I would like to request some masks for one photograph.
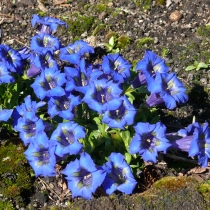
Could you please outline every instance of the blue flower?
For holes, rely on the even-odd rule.
[[[184,137],[174,141],[176,142],[171,145],[175,145],[174,144],[180,145],[179,148],[181,148],[183,152],[184,151],[188,152],[189,156],[198,156],[198,163],[204,168],[208,166],[208,160],[210,157],[210,129],[207,122],[202,125],[197,122],[191,124],[185,129],[181,129],[178,133]],[[185,150],[182,149],[185,148]]]
[[[182,82],[177,78],[175,73],[168,74],[166,77],[162,74],[156,73],[156,78],[148,77],[148,80],[147,78],[148,83],[147,87],[151,94],[147,99],[146,102],[149,107],[165,103],[165,104],[168,109],[172,109],[175,108],[177,103],[184,103],[188,100],[188,96],[186,94],[186,88],[184,87]]]
[[[115,190],[118,190],[126,194],[131,194],[133,191],[137,183],[135,179],[134,178],[129,165],[126,162],[123,155],[119,153],[115,153],[113,152],[109,157],[109,161],[101,167],[106,171],[106,176],[104,181],[102,184],[102,186],[105,190],[108,195],[112,194]]]
[[[136,70],[139,71],[138,75],[136,77],[132,82],[132,84],[133,88],[137,88],[147,83],[147,77],[156,77],[156,73],[159,73],[165,75],[166,77],[169,71],[169,68],[165,63],[164,59],[163,59],[158,56],[153,52],[149,50],[145,50],[144,58],[137,63]]]
[[[0,84],[13,83],[15,81],[14,77],[10,75],[10,73],[6,67],[3,63],[0,63]]]
[[[50,35],[44,34],[38,34],[40,35],[36,35],[31,38],[31,42],[30,46],[31,50],[33,50],[37,52],[45,52],[50,51],[52,53],[57,50],[61,48],[60,47],[61,44],[58,38],[56,38]]]
[[[68,95],[57,97],[51,97],[49,101],[48,102],[48,112],[51,117],[58,115],[64,119],[68,120],[72,120],[74,116],[72,112],[74,107],[80,104],[81,103],[80,100],[79,96],[75,96],[71,94],[68,94]]]
[[[162,74],[167,74],[169,71],[169,67],[165,64],[165,60],[156,55],[155,53],[149,50],[145,50],[144,58],[137,63],[136,70],[139,71],[143,72],[144,74],[148,74],[152,76],[156,73],[154,72],[158,72]]]
[[[31,101],[31,97],[29,94],[28,96],[24,98],[25,103],[23,103],[19,106],[16,106],[13,112],[12,116],[14,124],[13,125],[15,130],[16,130],[16,126],[19,118],[24,116],[27,112],[30,112],[34,114],[35,116],[39,108],[45,105],[47,103],[42,101],[41,101],[37,103],[36,101]]]
[[[48,139],[47,135],[43,132],[36,136],[36,141],[30,144],[28,148],[24,153],[26,156],[27,160],[28,160],[30,165],[33,169],[35,173],[36,176],[55,176],[56,174],[55,170],[56,160],[55,153],[54,155],[55,149],[55,145],[51,144],[51,143]]]
[[[85,53],[94,53],[94,48],[88,45],[88,43],[81,40],[76,40],[74,44],[71,44],[66,47],[60,49],[60,59],[66,61],[67,61],[73,64],[79,64],[80,60],[83,58]]]
[[[4,122],[8,121],[11,116],[13,112],[13,109],[2,109],[4,110],[0,109],[0,121],[6,121]]]
[[[4,65],[5,63],[6,68],[11,72],[15,72],[21,74],[23,73],[22,64],[22,59],[20,55],[17,51],[6,45],[0,45],[0,60]]]
[[[58,96],[62,96],[66,94],[64,90],[61,86],[65,84],[66,80],[65,75],[65,73],[60,73],[60,71],[58,71],[51,69],[47,69],[40,74],[42,75],[37,76],[34,83],[30,86],[34,89],[34,92],[38,98],[39,98],[42,100],[46,97]]]
[[[67,154],[73,155],[71,154],[77,154],[82,151],[81,150],[83,146],[78,140],[85,137],[86,135],[84,128],[76,123],[75,123],[71,121],[70,122],[62,123],[60,123],[56,129],[52,134],[50,140],[55,143],[56,147],[56,149],[55,154],[61,157],[65,156]]]
[[[106,175],[105,171],[97,168],[94,163],[90,156],[86,153],[85,152],[81,154],[80,159],[80,160],[76,159],[75,161],[69,163],[66,167],[62,172],[62,173],[68,177],[66,177],[68,184],[68,188],[71,190],[73,198],[79,196],[80,196],[86,199],[91,199],[92,195],[96,190],[102,183],[103,182]]]
[[[128,80],[130,76],[130,69],[132,65],[127,62],[129,61],[127,61],[117,53],[118,54],[110,54],[106,56],[103,57],[102,66],[102,68],[105,74],[107,74],[111,75],[114,81],[118,82],[123,83],[123,82]]]
[[[59,69],[58,65],[51,52],[49,51],[45,52],[39,52],[35,54],[36,55],[30,57],[30,67],[27,71],[27,75],[29,78],[37,75],[43,71],[47,69],[59,70],[57,69]]]
[[[20,137],[21,139],[24,143],[26,145],[32,142],[36,141],[36,139],[38,134],[43,132],[45,128],[45,126],[42,120],[34,115],[34,113],[30,112],[26,112],[22,118],[21,116],[18,120],[17,127],[16,125],[16,130],[20,132]]]
[[[56,31],[58,25],[62,25],[66,27],[67,29],[67,24],[59,19],[50,17],[41,17],[35,14],[34,14],[31,21],[32,25],[32,27],[35,27],[38,23],[39,25],[39,33],[51,34],[51,33]]]
[[[156,162],[156,158],[158,154],[159,151],[164,151],[162,152],[166,153],[166,151],[170,146],[171,145],[167,139],[165,135],[166,127],[161,123],[159,122],[155,124],[143,123],[137,123],[136,127],[135,125],[134,127],[136,132],[134,137],[133,138],[130,143],[129,150],[131,154],[134,154],[139,153],[145,161],[150,162]]]
[[[119,104],[118,101],[117,103],[119,97],[122,92],[122,89],[120,88],[118,83],[114,83],[113,81],[109,81],[105,79],[100,79],[102,80],[93,80],[91,84],[90,83],[89,88],[84,97],[83,100],[90,108],[100,113],[101,115],[104,111],[108,110],[118,108]]]
[[[105,111],[102,121],[102,122],[107,124],[112,128],[117,128],[124,129],[124,126],[131,125],[133,124],[135,115],[136,113],[136,109],[135,109],[127,98],[126,96],[122,96],[115,102],[118,103],[117,109],[116,106],[114,109],[110,108],[109,110]]]

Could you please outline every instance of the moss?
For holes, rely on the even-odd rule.
[[[166,0],[156,0],[156,5],[165,5],[166,4]]]
[[[48,13],[40,10],[38,12],[37,10],[37,15],[42,16],[40,17],[45,17],[47,14]]]
[[[25,149],[22,143],[17,139],[13,139],[13,140],[5,142],[3,146],[0,149],[0,158],[1,162],[0,173],[0,193],[4,195],[5,197],[13,199],[18,201],[18,203],[21,199],[21,195],[29,195],[32,190],[32,185],[30,173],[31,170],[27,163],[27,161],[23,153]]]
[[[137,4],[135,5],[141,9],[148,10],[150,9],[152,4],[152,0],[138,0],[134,1],[134,0],[132,1]]]
[[[77,38],[81,36],[81,34],[85,32],[90,30],[94,22],[94,17],[92,16],[84,16],[77,13],[71,15],[71,19],[65,21],[68,25],[68,31],[72,34],[73,38]]]
[[[7,201],[0,201],[0,209],[9,210],[15,210],[12,205],[11,202]]]
[[[198,187],[198,191],[201,193],[205,200],[209,205],[210,207],[210,180],[205,183],[203,183]]]
[[[100,24],[98,25],[97,23],[97,25],[93,31],[92,34],[94,36],[103,31],[103,29],[107,28],[106,27],[106,24]]]
[[[154,43],[154,39],[150,37],[144,37],[142,38],[141,38],[137,40],[136,41],[137,46],[135,46],[139,49],[143,47],[145,45],[150,45]]]
[[[167,189],[171,191],[174,191],[185,187],[187,183],[187,178],[185,177],[165,177],[161,179],[154,183],[154,187],[158,189],[159,188],[163,189]]]
[[[130,43],[130,38],[129,37],[125,35],[121,35],[117,40],[117,47],[120,47],[118,48],[123,49],[127,47]]]
[[[198,26],[196,33],[201,36],[208,37],[210,36],[210,25],[204,25],[199,27]]]
[[[96,12],[101,13],[106,10],[108,6],[106,4],[98,3],[95,5],[94,6]]]

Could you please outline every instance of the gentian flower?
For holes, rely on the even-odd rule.
[[[88,45],[88,43],[81,40],[76,40],[74,44],[71,44],[66,47],[62,48],[60,48],[60,59],[66,61],[70,62],[72,64],[79,64],[80,60],[83,58],[85,53],[94,53],[94,49],[93,47]]]
[[[57,62],[54,58],[51,52],[49,51],[45,52],[39,52],[28,60],[30,60],[30,67],[27,71],[27,76],[30,78],[37,75],[43,71],[47,69],[49,69],[58,70],[59,68]]]
[[[24,116],[27,112],[30,112],[34,114],[35,115],[38,111],[38,109],[46,104],[46,102],[41,101],[37,103],[36,101],[31,101],[31,97],[29,94],[28,96],[24,98],[25,103],[23,103],[19,106],[16,106],[12,114],[13,122],[14,129],[16,130],[16,126],[19,118]]]
[[[118,103],[118,107],[113,109],[111,107],[109,110],[105,111],[102,121],[102,122],[107,124],[112,128],[117,128],[124,129],[124,126],[128,125],[132,125],[134,121],[134,117],[136,113],[136,110],[127,98],[126,96],[122,96],[115,102]]]
[[[109,161],[101,167],[106,171],[106,176],[103,183],[102,182],[102,186],[105,190],[108,195],[112,194],[115,190],[118,190],[126,194],[131,194],[133,191],[137,183],[135,179],[134,178],[129,165],[126,162],[123,155],[119,153],[115,153],[113,152],[109,157]]]
[[[81,154],[80,159],[80,160],[76,159],[75,161],[69,163],[66,167],[61,173],[67,176],[66,178],[68,183],[68,188],[71,190],[73,198],[79,196],[80,196],[86,199],[91,199],[92,195],[96,190],[102,183],[103,182],[106,175],[105,171],[101,169],[97,169],[97,168],[94,163],[90,156],[86,153],[85,152]]]
[[[22,59],[20,55],[17,51],[6,45],[0,45],[0,60],[4,65],[5,63],[6,68],[11,72],[15,72],[21,74],[23,73],[22,66]]]
[[[55,154],[61,157],[65,156],[67,154],[73,155],[74,154],[78,154],[81,150],[83,146],[78,140],[85,137],[86,135],[84,128],[76,123],[75,123],[71,121],[70,122],[60,123],[56,129],[54,131],[51,136],[50,140],[55,143],[56,147]]]
[[[4,110],[0,109],[0,121],[4,121],[7,122],[11,116],[13,112],[13,109],[2,109]]]
[[[162,152],[166,153],[166,151],[169,147],[171,145],[165,135],[166,127],[160,122],[159,122],[155,124],[143,123],[137,123],[137,124],[134,128],[136,133],[132,140],[131,140],[129,148],[130,153],[133,154],[139,153],[145,161],[150,162],[156,162],[156,158],[158,154],[159,151],[164,151]]]
[[[96,80],[89,84],[89,88],[84,97],[82,101],[83,101],[92,109],[102,114],[104,111],[112,109],[113,111],[116,107],[116,110],[119,106],[119,104],[117,101],[122,91],[122,89],[120,88],[118,83],[114,83],[113,81],[107,81],[106,79],[102,79],[100,80]]]
[[[89,83],[90,83],[94,80],[95,80],[100,76],[101,72],[93,67],[93,65],[92,65],[87,62],[86,63],[84,58],[82,58],[77,66],[76,64],[75,67],[64,67],[65,72],[67,77],[67,81],[65,89],[68,92],[72,92],[70,91],[75,90],[81,93],[85,94],[89,88]]]
[[[32,27],[35,27],[37,23],[38,25],[39,23],[39,33],[51,34],[51,33],[56,31],[58,25],[62,25],[66,27],[67,29],[67,24],[59,19],[50,17],[41,17],[35,14],[34,14],[31,21],[32,25]]]
[[[45,52],[50,51],[52,53],[60,48],[61,43],[60,43],[59,39],[47,34],[40,34],[36,35],[31,38],[31,42],[30,46],[31,50],[33,50],[39,52]]]
[[[49,115],[53,118],[56,115],[58,115],[64,119],[71,120],[73,119],[74,115],[72,114],[73,108],[81,103],[80,100],[79,96],[75,96],[71,94],[66,94],[66,95],[58,97],[55,96],[50,98],[50,99],[48,102],[48,111]]]
[[[36,96],[42,100],[46,97],[58,96],[62,96],[66,94],[64,90],[61,86],[66,82],[65,73],[60,73],[60,71],[58,71],[51,69],[47,69],[40,74],[42,75],[37,76],[34,83],[30,86],[33,88],[36,95]]]
[[[55,149],[55,145],[51,144],[51,143],[48,139],[47,135],[43,132],[36,136],[36,141],[30,144],[28,148],[24,153],[26,156],[27,160],[28,160],[30,165],[33,169],[35,173],[36,177],[41,175],[42,176],[55,176],[56,174],[55,170],[56,160],[55,153],[54,155]]]
[[[186,129],[180,129],[178,133],[184,138],[177,139],[173,141],[172,142],[172,148],[178,148],[183,151],[188,152],[189,156],[194,157],[194,156],[198,156],[198,163],[204,168],[208,166],[208,160],[210,157],[210,129],[207,122],[202,125],[197,122],[194,123],[189,125]]]
[[[135,88],[146,84],[147,82],[147,76],[155,77],[157,72],[166,76],[168,76],[167,75],[169,71],[169,67],[165,64],[165,60],[156,55],[155,53],[149,50],[145,50],[144,58],[137,63],[136,70],[139,71],[139,72],[135,79],[133,80],[132,85]]]
[[[6,67],[3,63],[0,63],[0,84],[13,83],[15,81],[14,77],[10,75],[10,73]]]
[[[184,103],[188,100],[188,96],[186,94],[186,89],[181,81],[177,78],[175,73],[168,74],[166,77],[162,74],[156,73],[156,78],[148,77],[148,80],[147,78],[148,83],[147,87],[151,94],[146,100],[146,104],[150,107],[157,105],[159,105],[165,103],[165,104],[168,109],[172,109],[175,108],[177,103]]]
[[[23,141],[25,145],[27,145],[32,142],[36,141],[37,135],[40,133],[44,132],[45,126],[42,120],[34,115],[34,113],[30,112],[26,112],[24,116],[19,118],[18,121],[16,128],[16,130],[20,132],[20,137],[22,141]]]
[[[131,64],[127,63],[129,62],[127,61],[117,53],[118,54],[110,54],[106,56],[103,57],[102,66],[102,68],[105,74],[107,74],[111,75],[114,81],[122,83],[125,81],[127,81],[130,76],[130,72]]]

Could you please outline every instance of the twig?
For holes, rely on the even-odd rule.
[[[60,200],[61,200],[60,196],[48,185],[45,181],[38,177],[38,178],[42,183],[46,185],[48,189],[56,195],[59,199]]]

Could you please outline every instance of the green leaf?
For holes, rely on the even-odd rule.
[[[187,67],[186,66],[185,71],[188,71],[196,69],[196,67],[192,65]]]
[[[197,67],[196,70],[200,70],[202,68],[208,68],[208,65],[203,62],[200,62]]]
[[[125,159],[128,164],[130,164],[132,156],[131,157],[130,153],[125,153]]]
[[[109,44],[112,46],[114,46],[115,42],[114,37],[113,35],[109,40]]]

